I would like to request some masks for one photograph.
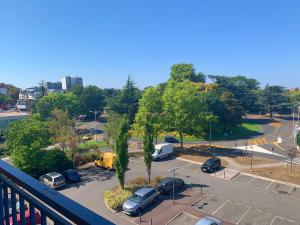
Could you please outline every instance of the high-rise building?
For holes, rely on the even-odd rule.
[[[62,89],[62,83],[60,82],[51,82],[45,81],[43,84],[44,88],[47,90],[58,90]]]
[[[67,90],[75,86],[83,86],[83,79],[79,77],[73,77],[67,76],[61,79],[63,80],[61,80],[62,88],[63,90]]]
[[[8,85],[4,84],[5,83],[0,83],[0,94],[4,95],[8,95]]]

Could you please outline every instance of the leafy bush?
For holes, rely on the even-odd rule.
[[[132,195],[136,190],[142,187],[148,186],[155,186],[159,183],[162,178],[161,176],[155,176],[151,181],[150,185],[148,183],[146,178],[144,177],[137,177],[127,182],[123,191],[120,186],[117,186],[110,190],[104,192],[104,200],[108,207],[112,209],[117,211],[122,210],[122,205],[126,199]]]
[[[106,142],[101,141],[101,142],[90,140],[91,141],[84,142],[79,145],[79,149],[82,150],[97,149],[102,147],[106,147],[107,146]]]
[[[75,166],[81,165],[85,164],[89,162],[93,162],[97,159],[98,159],[100,152],[101,151],[97,151],[95,152],[87,152],[79,154],[76,155],[75,158],[74,162]]]
[[[52,149],[54,150],[46,151],[43,158],[43,166],[45,171],[48,172],[54,171],[61,172],[68,169],[73,168],[72,161],[68,159],[64,151],[63,151],[56,149]]]

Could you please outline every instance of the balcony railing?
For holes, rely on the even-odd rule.
[[[9,225],[32,225],[39,224],[44,225],[48,224],[61,225],[69,224],[88,225],[112,225],[113,223],[79,204],[56,191],[51,189],[30,176],[1,160],[0,161],[0,191],[1,195],[0,200],[0,224]]]

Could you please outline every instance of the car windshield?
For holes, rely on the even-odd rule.
[[[205,165],[213,165],[214,164],[214,160],[207,160],[205,163]]]
[[[54,180],[54,182],[59,182],[65,179],[61,176],[58,177],[55,177]]]
[[[128,199],[136,203],[138,203],[142,201],[142,196],[134,194],[135,195],[133,195]]]

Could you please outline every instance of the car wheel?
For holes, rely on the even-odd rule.
[[[136,211],[136,215],[139,216],[141,215],[141,209],[139,207]]]

